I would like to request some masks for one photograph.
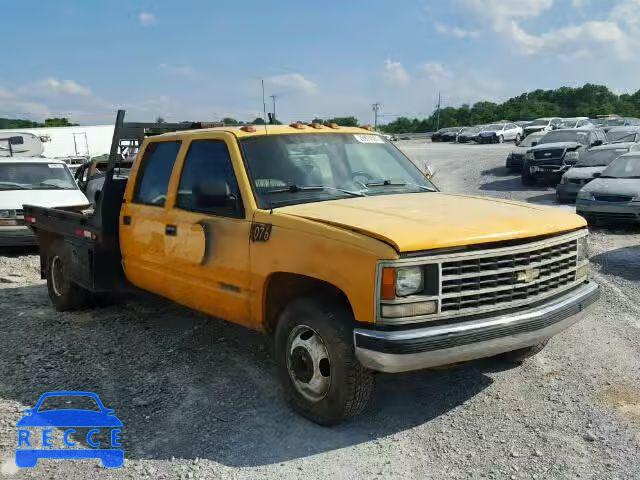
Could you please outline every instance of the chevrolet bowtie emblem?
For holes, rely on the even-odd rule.
[[[516,279],[517,283],[530,283],[540,277],[540,269],[534,268],[535,269],[524,270],[526,271],[517,272]]]

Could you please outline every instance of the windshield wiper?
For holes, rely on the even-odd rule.
[[[388,179],[384,179],[379,181],[366,183],[365,186],[369,187],[388,186],[413,186],[425,191],[434,192],[438,191],[429,187],[409,182],[394,182]]]
[[[30,187],[25,186],[21,184],[14,182],[0,181],[0,187],[5,187],[3,186],[19,189],[30,189]]]
[[[618,177],[606,175],[602,175],[596,178],[607,178],[609,179],[620,178]]]
[[[302,186],[294,184],[284,188],[275,189],[264,192],[264,194],[296,193],[303,191],[315,191],[332,190],[347,194],[356,197],[362,197],[366,195],[363,193],[339,188],[330,186],[316,186],[306,185]]]

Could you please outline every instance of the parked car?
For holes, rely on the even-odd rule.
[[[640,144],[629,142],[627,143],[618,143],[608,144],[591,148],[584,152],[576,164],[564,173],[560,182],[556,188],[556,194],[559,201],[562,202],[575,201],[578,191],[585,185],[595,178],[614,160],[620,156],[627,153],[640,150]]]
[[[600,129],[565,129],[549,132],[539,140],[538,145],[533,147],[526,153],[523,168],[521,174],[522,183],[529,186],[533,185],[539,180],[544,180],[546,184],[555,187],[559,182],[564,172],[578,161],[582,152],[590,147],[602,145],[606,142],[606,134]]]
[[[495,124],[490,124],[482,127],[477,136],[478,143],[502,143],[505,141],[512,141],[519,143],[523,134],[523,129],[515,124],[513,123],[497,123]]]
[[[578,192],[576,204],[576,212],[586,218],[590,224],[605,223],[640,223],[640,152],[630,152],[619,157],[611,162],[601,173],[597,178],[586,185]]]
[[[543,117],[535,120],[525,127],[524,128],[524,133],[525,137],[531,133],[539,131],[543,131],[547,132],[559,128],[559,125],[562,119],[558,117]]]
[[[618,126],[610,129],[606,132],[607,136],[608,143],[627,142],[640,142],[640,126]]]
[[[475,126],[471,127],[466,127],[461,130],[457,137],[457,142],[462,143],[466,143],[476,141],[478,135],[484,126]]]
[[[540,140],[547,132],[539,131],[541,132],[534,132],[523,139],[508,155],[506,161],[506,167],[510,170],[516,172],[521,172],[526,152],[532,147],[538,144]]]
[[[14,157],[0,160],[0,246],[30,246],[37,245],[37,240],[30,229],[24,224],[23,204],[27,203],[44,207],[88,206],[89,202],[78,186],[64,161],[48,159],[40,157],[33,158],[25,157]]]
[[[460,127],[445,127],[447,128],[442,128],[437,131],[433,134],[431,138],[432,142],[441,142],[455,140],[457,133],[460,129]]]
[[[526,127],[532,124],[534,122],[530,120],[519,120],[515,122],[514,123],[524,129]]]
[[[606,132],[612,129],[617,127],[632,126],[636,126],[640,125],[640,119],[629,117],[625,118],[617,117],[612,117],[601,119],[597,124]]]
[[[573,117],[569,118],[564,118],[558,123],[558,128],[562,129],[571,128],[578,128],[593,127],[594,125],[588,117]]]

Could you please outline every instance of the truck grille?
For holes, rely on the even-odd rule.
[[[565,242],[511,254],[488,254],[471,260],[447,261],[442,263],[441,296],[442,300],[441,311],[446,312],[473,309],[489,305],[498,305],[519,300],[527,300],[558,289],[573,282],[575,278],[577,243],[575,239]]]
[[[564,154],[564,149],[551,149],[547,150],[538,150],[534,151],[534,158],[542,160],[551,159],[555,159],[562,158]]]

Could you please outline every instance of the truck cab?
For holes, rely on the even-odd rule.
[[[116,219],[115,238],[85,219],[81,236],[55,212],[25,206],[30,225],[41,238],[41,258],[52,301],[60,310],[85,307],[87,294],[109,286],[96,261],[102,241],[118,247],[109,251],[108,266],[120,265],[125,283],[171,300],[196,310],[273,336],[277,367],[287,398],[294,409],[319,424],[332,425],[363,410],[371,393],[374,372],[402,372],[502,354],[518,361],[539,351],[551,337],[577,321],[598,295],[598,287],[589,279],[586,221],[568,212],[503,200],[442,193],[396,146],[368,129],[296,123],[286,126],[239,126],[177,131],[146,138],[123,187],[117,213],[102,206],[102,217]],[[101,197],[106,201],[113,197],[108,174]],[[79,258],[95,264],[79,275]]]

